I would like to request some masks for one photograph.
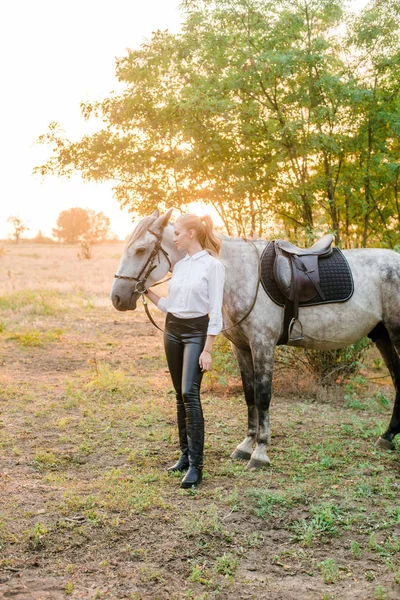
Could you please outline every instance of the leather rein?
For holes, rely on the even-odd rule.
[[[119,275],[115,273],[114,278],[130,281],[137,281],[132,293],[138,293],[141,295],[146,314],[151,323],[158,329],[163,332],[164,330],[158,326],[152,317],[148,307],[148,303],[145,294],[147,290],[146,285],[146,281],[156,266],[154,262],[160,251],[163,253],[169,264],[169,271],[172,266],[168,252],[162,247],[163,231],[163,227],[159,234],[149,229],[147,231],[156,237],[156,243],[148,259],[137,277]],[[225,332],[235,327],[244,321],[252,311],[256,302],[261,279],[261,262],[257,248],[251,240],[243,238],[245,242],[252,244],[257,254],[258,262],[258,276],[255,295],[252,303],[249,309],[243,317],[235,324],[221,330],[221,332]],[[154,284],[150,287],[154,287],[168,281],[170,277]],[[142,277],[143,271],[145,273]]]

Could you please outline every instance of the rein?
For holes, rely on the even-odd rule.
[[[257,281],[255,294],[251,305],[249,309],[241,319],[235,324],[221,330],[221,332],[225,332],[235,327],[244,321],[249,315],[252,311],[255,305],[261,280],[261,258],[259,257],[257,248],[254,243],[250,239],[243,238],[245,242],[252,244],[255,250],[257,255],[258,267],[258,277]]]
[[[147,289],[145,284],[149,276],[156,267],[154,261],[161,250],[169,264],[169,271],[172,266],[168,253],[162,246],[163,227],[159,234],[149,229],[148,232],[155,236],[157,241],[147,261],[137,277],[126,276],[115,274],[113,278],[137,282],[132,293],[138,293],[141,295],[146,314],[151,323],[162,332],[165,331],[157,325],[152,316],[149,310],[147,301],[145,297],[145,293]],[[244,321],[252,311],[256,302],[261,279],[261,260],[258,254],[257,246],[251,240],[243,238],[245,242],[252,244],[257,254],[258,268],[258,276],[255,294],[251,305],[249,309],[241,319],[235,324],[221,330],[221,332],[225,332],[235,327]],[[152,285],[154,287],[168,281],[170,277]],[[144,277],[141,276],[147,267]]]

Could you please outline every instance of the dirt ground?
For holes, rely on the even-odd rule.
[[[162,335],[146,319],[142,307],[133,313],[119,313],[111,306],[108,296],[123,244],[94,247],[92,260],[79,260],[75,246],[0,243],[0,598],[19,600],[100,599],[238,599],[267,598],[271,600],[394,600],[400,596],[400,501],[399,443],[393,451],[379,451],[373,443],[389,422],[393,396],[390,382],[378,356],[372,352],[362,375],[341,388],[321,390],[305,371],[279,370],[275,379],[272,418],[271,468],[261,471],[248,471],[245,464],[230,459],[230,454],[245,435],[246,413],[239,379],[229,356],[229,346],[221,339],[216,350],[217,370],[205,377],[202,395],[206,420],[205,478],[199,490],[187,492],[179,488],[180,477],[169,476],[165,470],[178,456],[173,392],[162,349]],[[161,325],[164,317],[154,310],[155,317]]]

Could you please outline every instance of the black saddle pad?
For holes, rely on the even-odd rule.
[[[328,303],[345,302],[352,296],[354,289],[354,284],[349,264],[340,249],[334,247],[331,255],[324,258],[319,258],[320,287],[325,296],[325,301],[317,292],[315,297],[309,301],[304,303],[300,302],[299,306],[309,306]],[[273,301],[280,306],[285,306],[285,299],[276,282],[273,273],[273,267],[275,259],[275,242],[273,241],[267,245],[262,254],[261,259],[261,282],[264,289]]]

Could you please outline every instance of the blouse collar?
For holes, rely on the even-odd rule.
[[[188,253],[184,258],[185,262],[186,261],[190,259],[196,260],[202,256],[208,254],[207,250],[204,250],[203,248],[203,250],[196,253],[191,256]]]

